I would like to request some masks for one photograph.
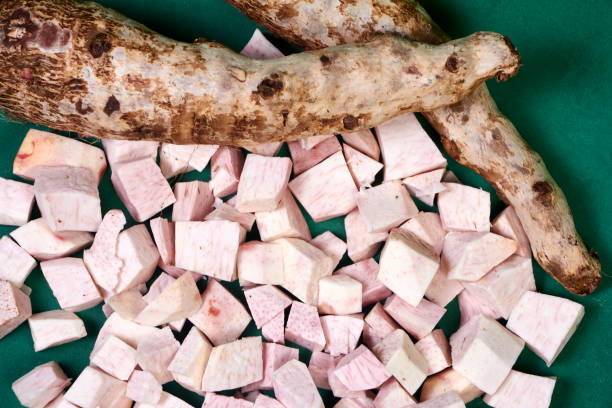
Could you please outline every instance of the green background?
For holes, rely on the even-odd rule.
[[[553,175],[566,193],[579,230],[587,243],[598,251],[603,264],[604,275],[608,274],[612,258],[611,204],[612,200],[612,118],[609,101],[612,96],[612,4],[609,0],[559,1],[424,0],[422,4],[441,27],[454,37],[464,36],[478,30],[493,30],[509,36],[521,52],[524,65],[518,76],[503,84],[491,83],[491,90],[502,111],[510,118],[529,142],[543,157]],[[526,347],[515,368],[529,373],[559,377],[552,403],[552,407],[612,407],[612,321],[609,310],[612,306],[611,279],[605,276],[599,289],[586,299],[572,296],[536,266],[535,271],[538,288],[542,292],[571,298],[585,305],[587,314],[577,332],[553,366],[549,368]],[[112,7],[162,33],[179,40],[190,41],[198,37],[215,40],[238,51],[247,42],[255,25],[222,0],[107,0],[99,3]],[[35,354],[27,323],[0,341],[0,407],[19,407],[18,403],[10,389],[11,383],[36,365],[52,360],[57,361],[69,376],[75,378],[86,365],[97,332],[104,320],[101,307],[78,313],[85,322],[89,335],[84,339]],[[0,121],[0,176],[11,178],[12,162],[21,141],[30,125]],[[33,289],[32,304],[34,313],[59,308],[38,267],[25,282]],[[108,170],[101,185],[104,211],[121,206],[109,181],[110,174]],[[493,191],[483,180],[472,172],[452,162],[448,165],[467,183]],[[458,307],[454,301],[440,324],[449,336],[458,326]],[[344,237],[341,219],[315,224],[309,219],[313,236],[328,229]],[[202,398],[171,383],[166,388],[195,406],[200,406]],[[203,174],[189,174],[185,179],[209,179],[206,169]],[[494,196],[493,213],[499,212],[504,206]],[[476,400],[468,407],[485,407],[485,403]],[[9,233],[13,228],[0,227],[0,236]],[[280,41],[275,41],[286,52],[292,49]],[[307,352],[302,352],[301,357],[307,361]],[[247,332],[256,332],[251,324]],[[436,135],[427,127],[434,140]]]

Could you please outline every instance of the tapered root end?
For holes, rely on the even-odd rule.
[[[574,294],[582,296],[588,295],[594,292],[601,282],[602,276],[602,271],[601,264],[597,256],[596,252],[585,253],[586,259],[579,263],[573,268],[566,266],[565,268],[558,264],[545,260],[537,260],[543,268],[569,291]]]
[[[522,65],[522,59],[517,49],[511,41],[507,36],[503,36],[503,40],[507,46],[511,56],[511,60],[513,60],[513,67],[509,70],[499,71],[496,75],[497,81],[505,81],[517,74],[519,69]]]

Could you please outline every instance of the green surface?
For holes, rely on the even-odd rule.
[[[612,96],[612,48],[612,3],[605,0],[580,1],[520,0],[501,2],[486,0],[424,0],[423,5],[441,26],[455,38],[479,30],[494,30],[509,36],[518,47],[523,57],[524,66],[518,76],[507,83],[491,85],[491,90],[500,107],[543,158],[568,197],[578,227],[586,241],[599,251],[606,275],[612,260],[612,234],[610,226],[612,207],[612,143],[610,139],[612,116],[609,111],[609,100]],[[586,317],[577,332],[553,366],[549,368],[526,348],[515,368],[534,374],[559,377],[553,400],[552,407],[612,407],[612,352],[609,345],[612,334],[612,322],[607,309],[612,307],[612,291],[609,277],[605,277],[596,293],[586,298],[573,297],[536,266],[535,271],[538,289],[542,292],[571,298],[585,305]],[[245,44],[255,26],[237,11],[220,0],[108,0],[99,2],[118,10],[160,32],[180,40],[190,41],[197,37],[215,40],[237,50]],[[105,319],[99,307],[78,314],[85,322],[89,336],[79,341],[34,354],[27,323],[0,341],[0,407],[19,407],[18,403],[10,389],[11,383],[36,365],[52,360],[57,361],[70,377],[76,377],[85,366],[97,332]],[[0,151],[0,176],[11,178],[12,160],[29,125],[0,122],[0,136],[4,146]],[[25,283],[33,288],[32,301],[34,313],[59,308],[38,267]],[[107,171],[101,186],[104,212],[121,204],[112,189]],[[451,163],[450,167],[468,184],[492,190],[483,180],[469,170]],[[457,305],[453,301],[441,324],[448,335],[458,327]],[[310,223],[314,235],[328,229],[345,237],[340,219],[319,224]],[[171,383],[166,388],[199,408],[202,398]],[[208,170],[201,175],[191,173],[187,178],[208,179]],[[503,206],[495,197],[493,212],[499,212]],[[10,232],[12,228],[0,227],[0,236]],[[484,403],[476,401],[468,407],[486,407]]]

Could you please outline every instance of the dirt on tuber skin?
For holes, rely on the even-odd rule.
[[[482,85],[470,96],[456,104],[423,113],[440,135],[445,149],[458,162],[476,171],[490,183],[505,202],[513,206],[529,238],[535,258],[546,271],[572,293],[586,295],[593,292],[601,282],[601,264],[595,252],[588,250],[576,230],[569,206],[563,193],[548,171],[541,157],[531,149],[512,124],[498,109],[486,86]],[[373,0],[328,2],[321,0],[298,1],[292,0],[225,0],[239,9],[255,22],[264,26],[273,33],[307,49],[315,49],[339,44],[366,41],[376,35],[392,33],[416,40],[437,44],[448,41],[448,36],[442,32],[417,2],[406,0]]]
[[[216,43],[206,42],[187,44],[168,39],[98,4],[68,0],[7,0],[0,2],[0,107],[6,113],[28,121],[98,137],[160,140],[179,144],[192,143],[238,145],[357,130],[377,125],[403,112],[428,110],[460,101],[487,78],[504,79],[515,74],[520,65],[520,58],[514,47],[498,34],[481,32],[466,38],[434,46],[391,35],[381,35],[364,44],[344,45],[263,61],[242,56]]]

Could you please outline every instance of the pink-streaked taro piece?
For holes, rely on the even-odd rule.
[[[193,181],[189,182],[179,182],[174,185],[174,193],[176,201],[173,207],[172,218],[172,222],[181,221],[203,221],[206,215],[210,213],[213,209],[214,197],[208,183],[200,181]]]
[[[29,220],[34,201],[34,190],[32,185],[0,177],[0,225],[19,226],[25,225]]]
[[[298,141],[303,148],[307,150],[311,150],[312,149],[329,138],[334,137],[334,135],[315,135],[317,136],[312,136],[300,139]]]
[[[160,150],[160,165],[162,173],[165,178],[169,178],[195,170],[199,172],[202,172],[219,147],[215,145],[178,145],[162,143]]]
[[[326,341],[317,308],[300,302],[294,301],[291,308],[287,322],[285,333],[286,339],[294,343],[313,351],[320,351],[324,348]]]
[[[204,218],[206,221],[211,220],[224,220],[237,222],[248,231],[252,231],[251,230],[255,221],[255,215],[250,213],[242,213],[230,205],[217,198],[214,204],[215,209]]]
[[[385,367],[369,349],[363,345],[361,345],[349,354],[339,360],[333,373],[340,382],[350,391],[359,391],[377,388],[392,376]]]
[[[415,346],[428,362],[428,375],[433,375],[451,366],[451,352],[449,344],[444,332],[440,329],[436,329],[418,341]]]
[[[273,343],[263,343],[263,379],[248,385],[242,388],[242,392],[247,392],[255,390],[272,390],[273,388],[272,377],[275,371],[289,361],[294,360],[299,360],[299,351],[297,348],[293,348]]]
[[[386,313],[383,307],[380,303],[377,303],[366,316],[364,329],[367,327],[367,336],[365,329],[364,332],[364,343],[371,348],[396,330],[400,328],[398,324]]]
[[[490,193],[477,188],[454,183],[443,183],[445,189],[438,194],[437,203],[442,224],[447,231],[480,232],[488,232],[490,229]]]
[[[61,308],[68,311],[77,312],[91,308],[101,303],[103,300],[98,289],[93,281],[82,259],[78,258],[61,258],[59,259],[42,262],[40,266],[43,274]]]
[[[406,407],[416,403],[417,401],[407,392],[404,389],[398,381],[393,377],[385,382],[380,388],[373,402],[374,408],[389,408]]]
[[[369,187],[374,183],[376,176],[383,168],[383,164],[371,158],[348,145],[344,144],[343,146],[343,150],[346,162],[354,181],[358,188]]]
[[[349,258],[354,262],[358,262],[374,256],[382,244],[387,238],[389,234],[386,232],[371,233],[366,230],[366,226],[357,208],[345,217],[344,223],[347,239],[347,249]]]
[[[285,344],[285,324],[284,311],[275,316],[272,320],[265,324],[261,328],[264,339],[270,342],[281,344]]]
[[[486,395],[483,399],[489,406],[496,408],[547,408],[551,405],[552,396],[556,382],[556,377],[545,377],[528,374],[512,370],[502,385],[494,395]]]
[[[213,220],[201,222],[175,222],[175,263],[178,268],[192,271],[218,279],[228,281],[236,280],[236,259],[239,245],[245,240],[246,232],[238,223],[224,220]],[[207,245],[202,245],[203,241]]]
[[[117,256],[123,261],[123,265],[120,271],[118,283],[115,289],[116,293],[135,287],[149,280],[155,270],[159,260],[159,253],[145,225],[143,224],[138,224],[121,232],[118,237],[117,244]]]
[[[294,177],[313,167],[333,154],[338,152],[342,149],[335,135],[327,138],[323,141],[310,149],[305,149],[299,141],[289,142],[288,145],[289,150],[293,163],[293,167]]]
[[[190,316],[193,314],[189,309],[197,311],[201,305],[201,298],[198,290],[193,289],[190,282],[185,282],[176,288],[183,290],[187,290],[187,294],[191,291],[192,295],[186,298],[187,302],[183,303],[183,299],[179,297],[179,304],[175,303],[176,299],[173,298],[175,291],[171,291],[164,296],[159,302],[155,302],[159,296],[178,279],[183,276],[181,275],[176,278],[167,273],[161,273],[155,281],[151,285],[147,292],[142,298],[147,304],[139,312],[144,311],[148,304],[155,303],[157,308],[161,306],[163,309],[167,306],[173,308],[171,312],[178,310],[185,310],[182,314],[186,314]],[[179,332],[181,331],[186,321],[185,317],[167,323],[172,330]],[[190,273],[194,281],[202,275]],[[178,309],[174,309],[174,307],[181,305]],[[169,299],[171,303],[166,303]],[[168,313],[168,310],[162,313]],[[198,308],[194,307],[198,304]]]
[[[271,241],[282,238],[299,238],[305,240],[310,240],[311,236],[309,228],[303,214],[302,213],[289,189],[286,189],[282,196],[278,206],[274,211],[258,212],[255,214],[257,225],[262,241]]]
[[[377,302],[390,296],[392,293],[383,283],[379,281],[377,277],[379,269],[378,263],[372,258],[369,258],[344,267],[336,271],[336,275],[346,275],[358,281],[362,284],[362,306],[366,306],[373,303]]]
[[[406,222],[399,227],[400,229],[409,233],[418,241],[425,246],[429,247],[435,254],[440,255],[443,247],[446,231],[443,229],[439,214],[431,212],[419,212],[417,215]]]
[[[483,315],[495,320],[501,318],[498,312],[492,309],[488,306],[479,298],[464,290],[458,296],[458,303],[460,311],[460,325],[462,326],[469,321],[473,317],[479,315]]]
[[[83,252],[83,260],[88,270],[96,284],[105,292],[113,292],[118,283],[120,271],[124,265],[124,261],[117,256],[118,242],[119,235],[126,223],[126,218],[121,210],[110,210],[105,215],[96,234],[91,247]]]
[[[29,296],[24,293],[12,283],[8,281],[0,280],[0,340],[28,319],[32,314],[31,304]]]
[[[126,391],[126,396],[130,399],[138,403],[145,404],[157,404],[160,400],[162,393],[162,386],[156,378],[150,373],[146,371],[134,370],[128,381]]]
[[[36,266],[36,260],[29,255],[25,250],[18,245],[8,236],[0,237],[0,280],[4,280],[12,282],[16,287],[22,287],[26,279]]]
[[[65,394],[64,398],[68,401],[80,407],[85,408],[111,407],[115,408],[128,408],[132,406],[132,401],[125,394],[127,387],[127,383],[119,380],[107,374],[96,368],[90,367],[86,367],[79,375],[72,385]]]
[[[93,235],[87,232],[71,231],[60,232],[54,233],[48,226],[46,222],[43,218],[38,218],[12,231],[10,235],[25,251],[38,260],[48,260],[68,256],[80,250],[93,242]]]
[[[491,231],[497,234],[516,241],[518,242],[518,247],[515,254],[522,257],[531,258],[532,255],[529,240],[513,207],[506,207],[493,221],[491,227]]]
[[[364,327],[363,315],[359,314],[345,316],[337,316],[333,315],[321,316],[320,319],[326,341],[324,351],[329,353],[333,356],[337,356],[349,353],[356,349],[360,337]]]
[[[370,391],[363,391],[358,394],[362,395],[347,397],[349,396],[342,397],[336,404],[333,408],[372,408],[375,397],[374,393]]]
[[[106,158],[102,149],[80,141],[48,132],[30,129],[26,135],[20,147],[13,164],[13,173],[27,180],[34,180],[38,166],[68,166],[89,168],[99,181],[102,177],[106,168]]]
[[[376,356],[385,366],[388,372],[394,376],[408,393],[414,394],[421,385],[427,376],[427,361],[414,345],[407,334],[403,330],[399,329],[393,332],[382,341],[373,347],[372,351]]]
[[[376,127],[375,130],[385,166],[384,175],[385,180],[401,179],[418,174],[437,169],[446,167],[447,162],[433,142],[421,126],[413,113],[409,113],[398,116]]]
[[[126,381],[129,379],[137,364],[136,359],[136,350],[115,336],[110,335],[105,338],[103,342],[96,347],[92,352],[90,356],[90,364],[121,380]]]
[[[332,274],[333,268],[333,259],[314,246],[307,242],[299,239],[289,238],[284,238],[274,242],[280,243],[283,249],[283,261],[284,277],[282,286],[301,301],[311,305],[316,305],[318,298],[319,281],[322,276],[328,276]]]
[[[289,188],[303,206],[314,221],[319,222],[348,214],[356,207],[356,187],[345,161],[342,152],[338,152],[296,177],[289,184]]]
[[[571,300],[529,291],[523,295],[512,311],[508,319],[507,328],[523,339],[531,350],[546,362],[547,366],[551,365],[568,342],[580,323],[585,313],[584,306]]]
[[[240,52],[243,55],[256,59],[263,59],[261,60],[279,58],[283,57],[282,52],[277,49],[264,35],[259,29],[255,29],[249,41]]]
[[[150,158],[156,161],[160,144],[159,142],[142,140],[128,140],[102,139],[102,143],[106,157],[111,169],[116,165],[122,163],[134,161],[145,158]]]
[[[423,298],[416,307],[411,305],[396,295],[394,295],[387,299],[384,306],[384,310],[401,326],[410,334],[418,339],[420,339],[430,334],[447,310]]]
[[[328,378],[335,368],[338,361],[339,361],[340,357],[335,357],[321,351],[317,351],[312,353],[309,363],[308,369],[315,384],[319,388],[331,390]]]
[[[478,388],[489,394],[495,393],[507,376],[524,347],[525,342],[508,330],[498,322],[487,317],[480,315],[474,317],[451,336],[450,340],[453,368]]]
[[[150,220],[150,226],[154,240],[160,255],[160,260],[166,264],[173,265],[175,261],[175,228],[173,223],[162,217],[158,217]]]
[[[446,271],[441,267],[435,275],[426,291],[425,296],[431,301],[441,307],[445,307],[465,289],[460,280],[448,279]]]
[[[162,384],[164,384],[173,380],[172,375],[168,369],[170,363],[179,349],[180,344],[175,338],[170,328],[165,327],[149,337],[144,339],[138,344],[136,354],[136,359],[139,366],[144,370],[149,372],[154,375],[157,380]]]
[[[508,319],[509,315],[524,293],[528,291],[536,291],[536,286],[533,271],[531,258],[525,258],[515,255],[513,255],[479,280],[474,282],[462,282],[465,289],[487,306],[493,310],[504,319]]]
[[[21,405],[30,408],[40,408],[44,407],[62,393],[63,389],[70,383],[70,381],[56,362],[51,361],[36,367],[26,374],[15,381],[12,385],[12,389]]]
[[[427,401],[419,403],[420,404],[410,405],[410,408],[465,408],[465,405],[461,397],[454,391],[451,391],[435,397]]]
[[[450,391],[456,392],[466,404],[479,397],[484,393],[471,383],[453,368],[448,368],[448,369],[427,378],[423,385],[421,392],[421,401],[426,401]]]
[[[108,335],[113,335],[119,338],[134,348],[135,348],[143,341],[155,335],[160,331],[160,329],[152,327],[140,325],[138,324],[123,318],[117,313],[112,313],[107,319],[100,330],[98,334],[94,348],[98,346]]]
[[[226,146],[221,146],[211,158],[211,178],[210,185],[213,190],[215,197],[223,197],[237,192],[239,181],[245,160],[244,155],[240,149]]]
[[[321,250],[333,259],[334,263],[334,268],[337,266],[347,250],[347,244],[343,240],[339,238],[330,231],[327,231],[323,233],[310,240],[310,243]]]
[[[362,284],[358,281],[344,274],[336,274],[334,275],[325,277],[319,280],[319,286],[318,307],[319,313],[323,314],[346,315],[362,312]]]
[[[78,408],[77,406],[69,402],[64,398],[64,394],[60,393],[54,400],[44,407],[47,408]]]
[[[344,142],[349,145],[353,148],[370,157],[374,160],[378,160],[380,156],[380,149],[377,142],[375,137],[369,129],[365,129],[363,130],[351,133],[342,134],[342,138]]]
[[[439,267],[440,261],[439,257],[428,248],[422,245],[409,234],[399,229],[393,229],[387,240],[380,256],[378,279],[392,291],[412,306],[418,306]]]
[[[206,392],[213,392],[238,388],[263,379],[263,348],[261,337],[246,337],[233,342],[214,347],[210,355],[204,374],[202,382],[202,390]]]
[[[165,290],[175,281],[175,278],[168,274],[162,272],[153,282],[143,296],[143,300],[148,304],[152,302]]]
[[[256,284],[263,284],[280,285],[284,282],[283,267],[283,249],[280,244],[267,242],[249,241],[239,246],[237,258],[237,270],[239,279],[247,281]]]
[[[477,281],[494,268],[513,254],[516,250],[517,246],[517,242],[489,232],[451,232],[446,235],[441,259],[442,267],[447,273],[447,278],[468,281]]]
[[[179,349],[170,363],[168,369],[175,380],[184,387],[195,392],[199,392],[202,382],[203,375],[213,347],[203,334],[194,325],[185,338]]]
[[[361,189],[357,195],[357,204],[361,215],[363,219],[368,232],[381,232],[388,231],[418,214],[417,208],[405,187],[398,181],[390,181],[371,188]]]
[[[360,399],[365,397],[369,391],[350,391],[337,377],[332,370],[330,374],[328,379],[332,393],[335,397],[346,399]]]
[[[112,173],[111,180],[116,191],[119,197],[134,219],[138,222],[143,222],[157,214],[167,207],[175,203],[176,200],[171,188],[157,164],[150,158],[145,158],[137,161],[125,163],[116,166]]]
[[[86,336],[87,334],[83,321],[77,315],[72,312],[61,310],[52,310],[32,315],[28,320],[28,322],[34,345],[34,351],[37,352],[53,347],[61,345],[78,340]]]
[[[260,328],[271,320],[280,313],[283,313],[285,309],[291,305],[292,301],[290,297],[274,286],[270,285],[263,285],[243,291],[252,316],[257,328]]]
[[[312,378],[305,364],[297,360],[291,360],[275,371],[273,375],[273,380],[274,392],[278,400],[287,408],[324,408],[324,404]]]
[[[203,408],[253,408],[254,404],[253,402],[240,398],[222,395],[211,393],[206,393],[205,399],[204,403]]]
[[[253,408],[284,408],[282,404],[275,399],[270,397],[263,394],[259,394],[256,399],[255,399]]]
[[[210,341],[216,346],[233,341],[239,338],[251,320],[251,317],[241,302],[237,299],[222,285],[214,279],[209,279],[208,284],[205,290],[202,294],[202,306],[196,313],[189,317],[189,320],[205,334]]]
[[[255,154],[250,154],[246,158],[237,191],[237,196],[236,209],[245,213],[263,211],[271,211],[276,209],[279,203],[283,193],[287,186],[291,173],[292,163],[290,159],[285,157],[272,157],[262,156]]]
[[[446,189],[441,182],[445,169],[438,169],[432,171],[423,173],[403,179],[402,181],[411,194],[429,206],[433,206],[436,194]]]

